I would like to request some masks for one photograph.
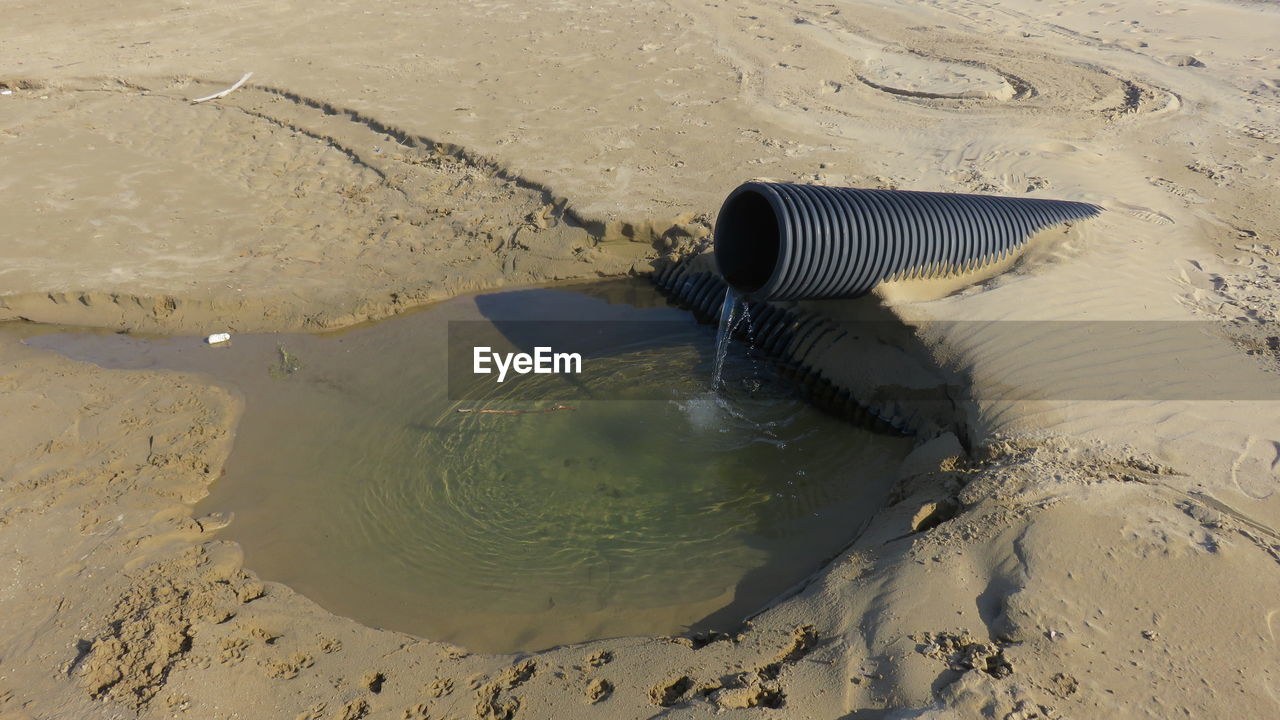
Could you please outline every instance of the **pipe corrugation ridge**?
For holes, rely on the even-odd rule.
[[[1021,197],[828,187],[781,183],[747,182],[733,191],[722,207],[715,227],[715,256],[721,275],[742,295],[755,300],[788,300],[856,297],[867,293],[879,282],[896,279],[932,278],[970,271],[1006,259],[1038,231],[1098,215],[1102,208],[1088,203]]]
[[[751,334],[746,327],[739,327],[740,336],[753,335],[751,348],[770,360],[779,376],[792,383],[801,397],[818,408],[844,420],[877,432],[898,435],[912,435],[916,426],[902,417],[881,417],[883,410],[873,414],[847,387],[836,384],[804,362],[804,358],[815,352],[820,344],[825,348],[846,334],[826,318],[814,313],[792,310],[765,301],[743,300],[751,318]],[[675,303],[690,310],[703,321],[714,323],[719,320],[719,302],[729,287],[719,276],[703,271],[689,271],[689,263],[676,263],[664,273],[653,274],[652,279]],[[692,294],[703,300],[695,304]],[[706,299],[717,299],[715,303],[706,303]]]

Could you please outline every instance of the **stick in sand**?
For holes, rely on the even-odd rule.
[[[536,414],[547,413],[563,410],[574,410],[574,408],[566,405],[557,405],[551,408],[530,410],[508,410],[486,409],[462,408],[457,409],[457,413],[499,414],[506,415]]]
[[[233,85],[219,92],[200,98],[191,100],[192,105],[224,97],[228,95],[239,88],[247,82],[253,74],[252,72],[247,72]]]

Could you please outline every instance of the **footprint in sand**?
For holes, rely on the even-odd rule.
[[[1277,476],[1277,471],[1280,467],[1280,442],[1265,438],[1250,435],[1240,453],[1231,465],[1231,478],[1240,491],[1255,499],[1266,499],[1274,493]]]
[[[1169,216],[1149,208],[1123,203],[1118,201],[1113,204],[1117,209],[1121,210],[1130,215],[1146,222],[1161,225],[1172,225],[1176,222]]]

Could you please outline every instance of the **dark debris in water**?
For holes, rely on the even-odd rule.
[[[277,349],[278,357],[277,362],[268,370],[272,377],[277,379],[289,376],[294,374],[301,370],[303,366],[301,360],[287,349],[283,344],[278,344]]]

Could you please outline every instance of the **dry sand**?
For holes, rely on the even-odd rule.
[[[1280,252],[1276,161],[1280,128],[1280,15],[1272,3],[1150,3],[937,0],[921,3],[568,3],[18,2],[6,2],[0,62],[0,180],[0,308],[4,318],[184,332],[337,327],[471,289],[645,271],[656,257],[698,252],[723,194],[748,177],[929,190],[991,192],[1094,201],[1110,212],[1029,254],[1007,274],[937,300],[885,293],[894,310],[909,319],[1216,320],[1234,327],[1233,361],[1274,374]],[[842,558],[730,638],[609,640],[521,657],[484,656],[337,618],[283,586],[259,581],[217,532],[223,520],[191,515],[229,453],[239,407],[231,395],[190,376],[98,369],[19,345],[10,333],[0,348],[0,718],[443,718],[706,717],[730,709],[749,717],[1270,717],[1280,714],[1280,413],[1267,401],[977,402],[965,408],[968,437],[938,436],[904,464],[896,500]],[[1000,381],[998,341],[977,332],[929,339],[979,385]],[[1066,378],[1089,376],[1096,360],[1058,344]],[[249,69],[254,81],[224,99],[193,106],[184,101],[224,88]]]

